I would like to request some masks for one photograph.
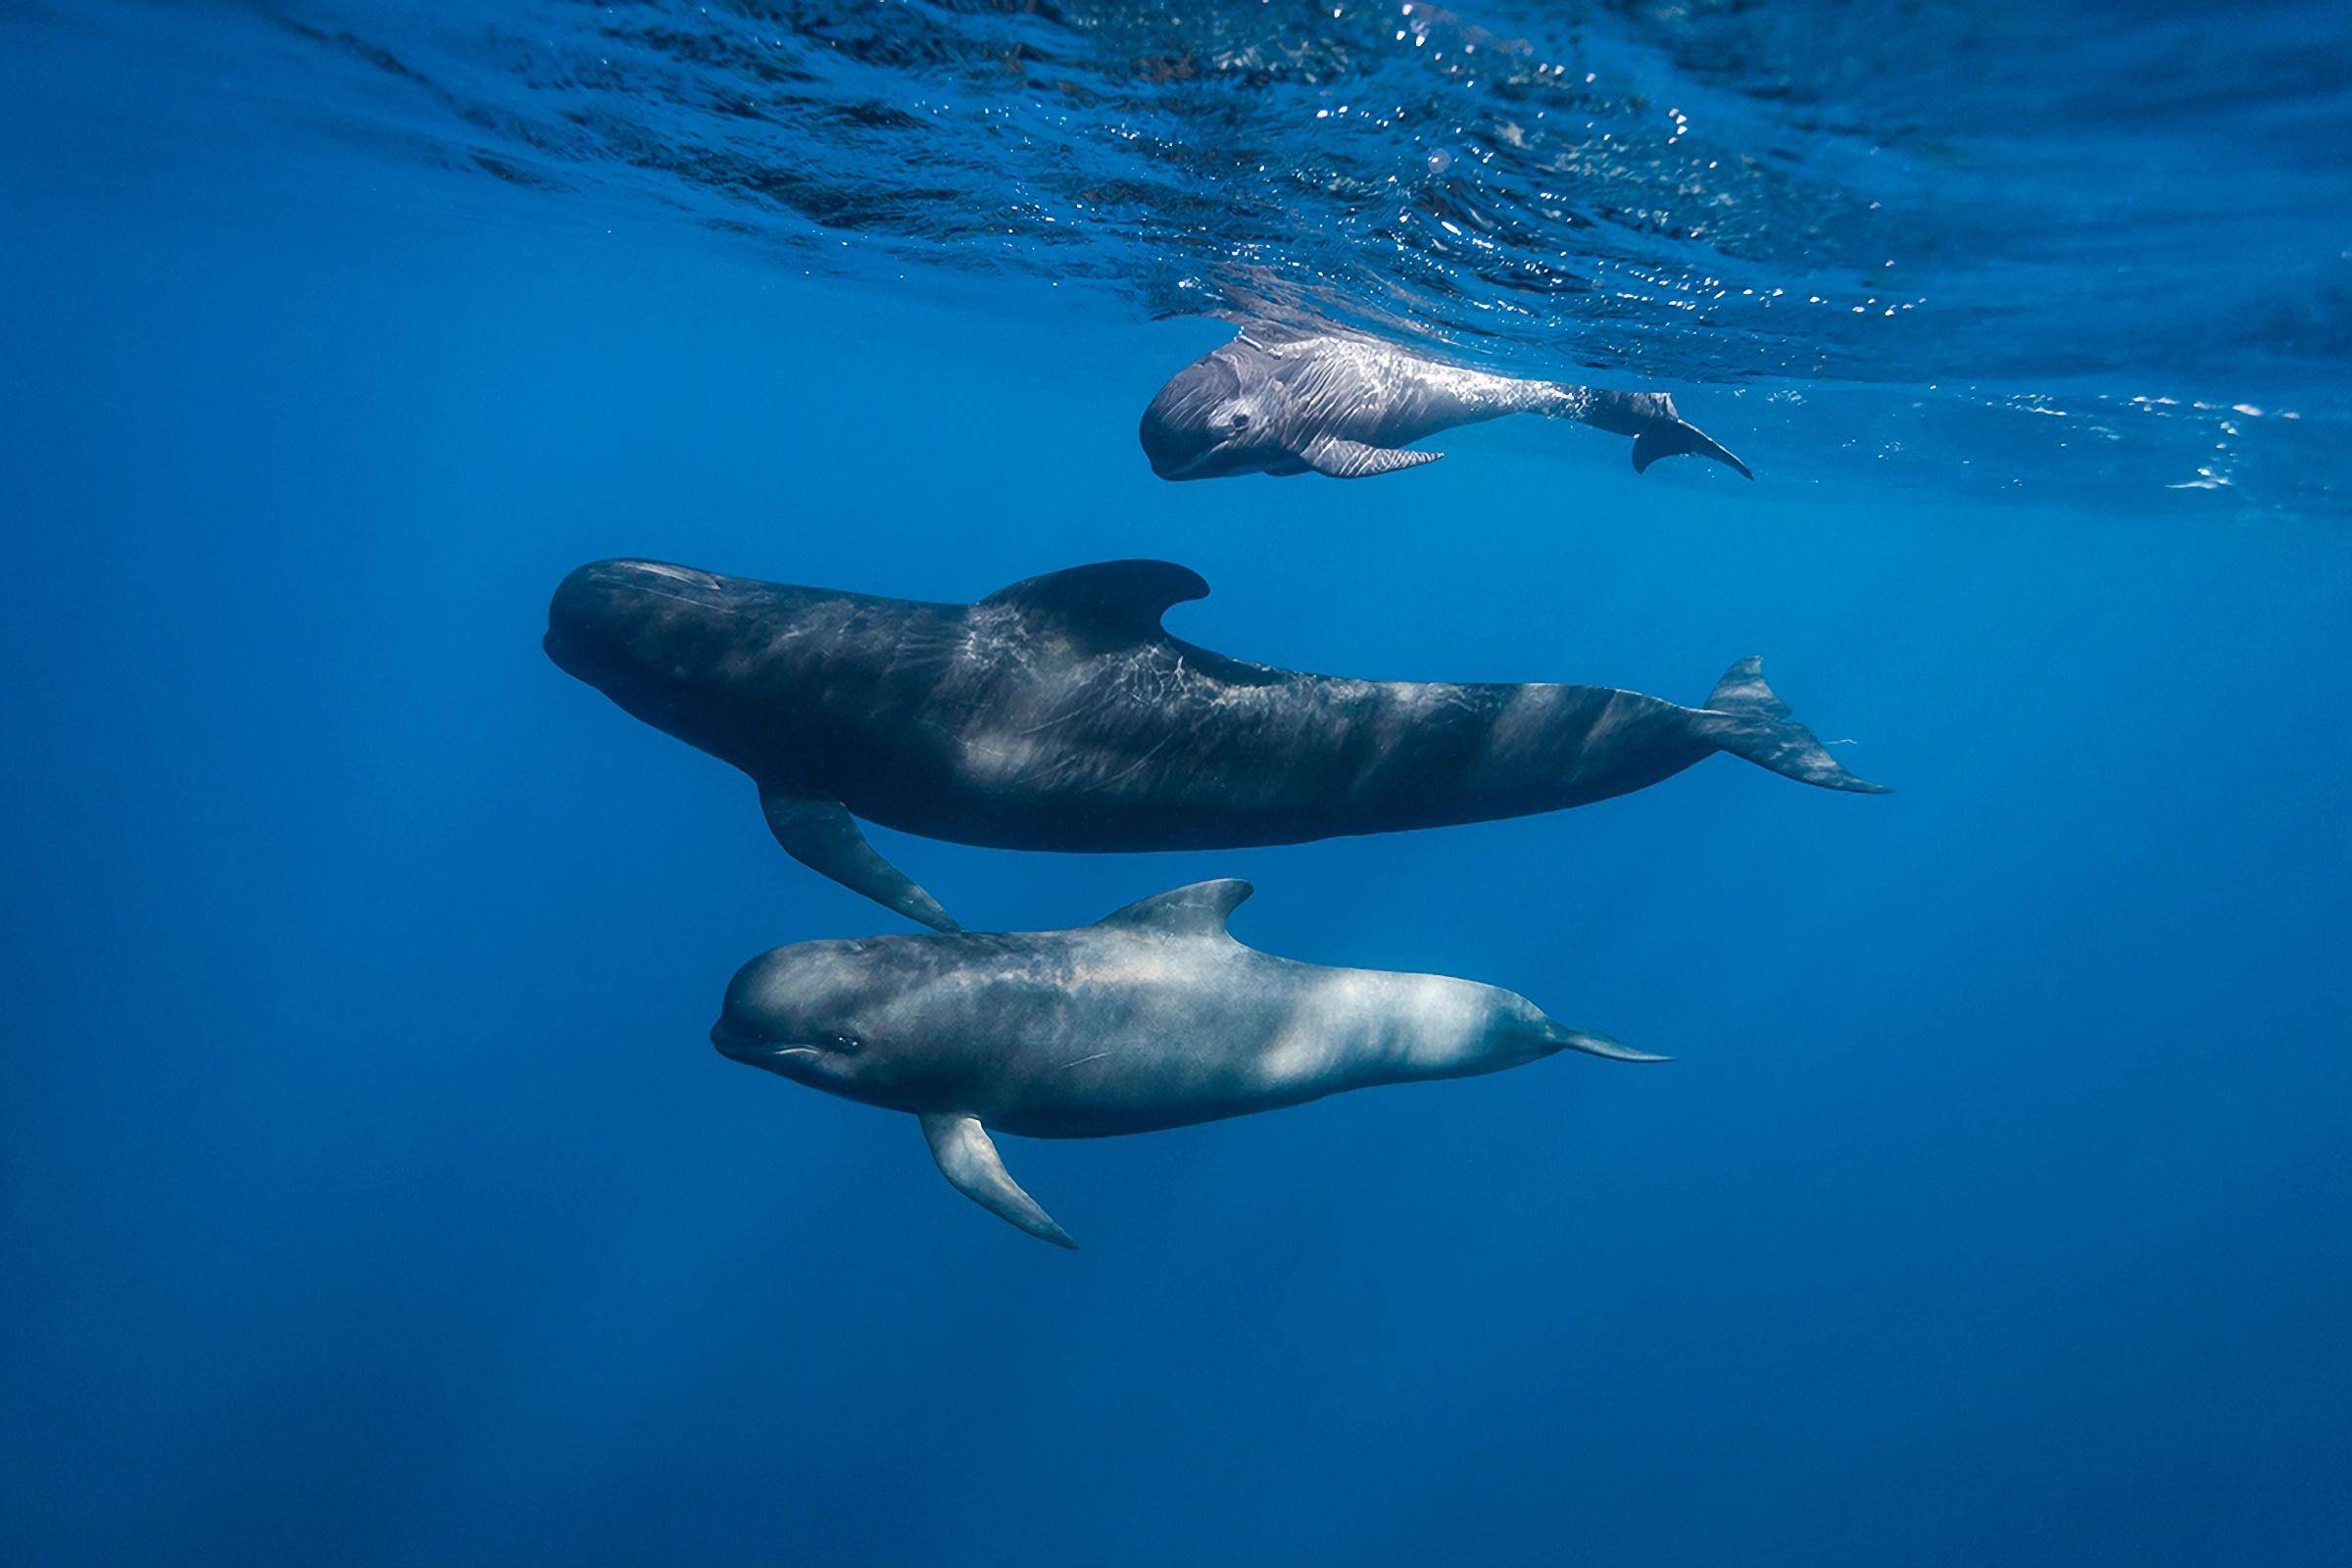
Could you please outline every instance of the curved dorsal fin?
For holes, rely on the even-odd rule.
[[[1300,326],[1267,320],[1252,319],[1242,324],[1237,333],[1237,341],[1278,356],[1283,349],[1326,335]]]
[[[1160,617],[1172,605],[1206,597],[1209,585],[1196,572],[1171,563],[1149,560],[1126,560],[1080,566],[1026,579],[988,595],[980,604],[1009,607],[1131,641],[1147,640],[1161,633]]]
[[[1250,883],[1238,879],[1217,879],[1182,887],[1130,904],[1102,918],[1098,925],[1179,935],[1228,935],[1227,922],[1232,911],[1254,892]]]

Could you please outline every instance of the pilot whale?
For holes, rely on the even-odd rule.
[[[1294,1105],[1350,1089],[1497,1072],[1569,1049],[1629,1061],[1659,1061],[1602,1035],[1557,1023],[1520,996],[1492,986],[1441,976],[1316,966],[1256,952],[1231,937],[1226,919],[1252,891],[1247,882],[1224,880],[1192,885],[1130,905],[1089,927],[1041,933],[908,935],[804,943],[767,952],[732,979],[711,1041],[724,1055],[850,1100],[917,1115],[941,1172],[959,1192],[1029,1234],[1067,1248],[1073,1240],[1006,1172],[990,1131],[1044,1138],[1089,1138],[1147,1132]]]
[[[1256,325],[1177,373],[1153,397],[1141,421],[1139,435],[1153,471],[1164,479],[1187,480],[1257,472],[1288,476],[1311,471],[1342,478],[1365,477],[1436,462],[1444,453],[1407,449],[1410,443],[1450,428],[1523,412],[1567,418],[1633,439],[1632,462],[1638,473],[1661,458],[1688,453],[1722,463],[1752,479],[1746,465],[1682,417],[1666,394],[1622,392],[1503,376],[1441,363],[1389,342],[1353,334]]]
[[[972,604],[920,603],[721,576],[684,566],[620,559],[576,568],[554,593],[544,647],[555,662],[639,718],[740,768],[755,781],[770,831],[793,858],[887,906],[937,930],[958,929],[936,900],[872,850],[854,819],[974,846],[1079,853],[1236,848],[1472,822],[1577,807],[1654,784],[1721,751],[1825,789],[1879,792],[1838,765],[1765,683],[1755,658],[1735,663],[1700,709],[1595,685],[1382,682],[1316,675],[1243,662],[1171,637],[1159,623],[1166,609],[1208,593],[1198,574],[1162,561],[1115,561],[1025,579]]]

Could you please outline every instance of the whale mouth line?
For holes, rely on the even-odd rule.
[[[736,1032],[722,1020],[710,1029],[710,1037],[714,1047],[722,1054],[734,1059],[746,1061],[770,1061],[797,1054],[822,1054],[821,1048],[808,1045],[785,1045],[760,1038]]]
[[[1156,477],[1169,480],[1178,480],[1201,476],[1200,470],[1226,453],[1236,445],[1232,438],[1226,438],[1188,458],[1180,463],[1164,466],[1154,460],[1152,466]]]

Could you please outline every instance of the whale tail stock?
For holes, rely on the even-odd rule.
[[[1772,690],[1762,676],[1760,656],[1750,656],[1734,664],[1718,682],[1703,709],[1692,710],[1698,735],[1724,750],[1781,774],[1817,787],[1868,794],[1888,793],[1890,788],[1859,778],[1841,766]]]

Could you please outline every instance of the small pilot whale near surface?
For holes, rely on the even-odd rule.
[[[1259,472],[1282,476],[1313,472],[1341,478],[1368,477],[1438,461],[1444,453],[1408,449],[1411,443],[1447,429],[1521,412],[1566,418],[1633,439],[1632,462],[1639,473],[1663,457],[1688,454],[1714,460],[1752,479],[1749,468],[1718,443],[1681,418],[1669,395],[1630,393],[1503,376],[1438,362],[1394,344],[1356,334],[1257,324],[1177,373],[1153,397],[1141,420],[1140,438],[1154,472],[1164,479],[1185,480]]]
[[[1166,609],[1209,592],[1197,573],[1161,561],[1111,562],[1028,578],[971,604],[921,603],[727,577],[674,564],[623,560],[582,565],[564,580],[552,600],[544,648],[556,663],[643,720],[740,768],[755,781],[770,831],[793,858],[905,916],[946,932],[959,927],[935,899],[872,850],[855,820],[981,847],[1080,852],[1140,852],[1284,844],[1548,812],[1641,790],[1722,751],[1818,788],[1881,793],[1840,766],[1764,682],[1757,658],[1736,662],[1698,709],[1606,686],[1389,682],[1318,675],[1244,662],[1171,637],[1159,623]]]
[[[1047,1138],[1089,1138],[1147,1132],[1294,1105],[1346,1090],[1494,1072],[1568,1050],[1634,1062],[1665,1060],[1551,1019],[1523,998],[1495,987],[1441,976],[1316,966],[1260,953],[1232,938],[1226,919],[1252,891],[1246,881],[1198,883],[1133,904],[1085,928],[1038,933],[909,935],[803,943],[774,950],[746,964],[731,981],[711,1042],[727,1056],[854,1101],[917,1115],[941,1172],[961,1193],[1030,1235],[1069,1248],[1075,1242],[1007,1173],[990,1131]]]

